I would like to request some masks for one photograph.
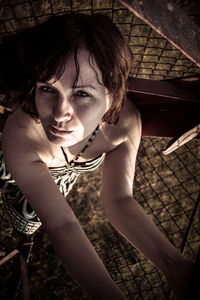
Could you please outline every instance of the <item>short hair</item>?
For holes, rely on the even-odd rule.
[[[109,109],[104,116],[103,120],[110,124],[116,124],[118,120],[123,101],[126,96],[126,83],[131,68],[132,56],[131,51],[117,27],[108,17],[102,14],[94,14],[90,15],[78,13],[72,13],[59,16],[54,16],[38,26],[29,29],[13,37],[12,42],[8,41],[7,45],[15,44],[16,53],[14,54],[10,49],[7,53],[10,51],[11,59],[10,68],[5,66],[0,78],[5,89],[10,89],[18,92],[17,102],[22,108],[26,112],[35,118],[39,118],[35,103],[35,83],[38,81],[47,81],[54,77],[58,79],[62,76],[67,62],[70,57],[74,56],[77,72],[76,81],[78,77],[79,71],[77,56],[78,50],[82,47],[86,49],[92,57],[94,57],[99,68],[102,73],[102,77],[103,83],[111,96],[111,104]],[[14,73],[17,78],[8,73]],[[8,47],[9,47],[5,45],[4,50]]]

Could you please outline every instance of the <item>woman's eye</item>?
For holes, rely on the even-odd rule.
[[[48,86],[42,86],[40,87],[40,91],[41,91],[45,93],[56,94],[56,91],[52,88]]]
[[[89,97],[89,93],[88,95],[87,93],[83,91],[79,91],[75,93],[75,96],[80,97],[85,97],[83,98],[88,97]]]

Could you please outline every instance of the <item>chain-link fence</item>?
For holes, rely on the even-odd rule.
[[[133,194],[136,199],[153,219],[160,229],[178,249],[186,254],[189,258],[195,259],[200,241],[200,229],[199,220],[198,197],[200,178],[199,158],[200,152],[200,142],[196,140],[191,141],[168,156],[164,156],[161,152],[169,141],[165,138],[142,138],[138,156]],[[191,75],[200,74],[200,70],[189,60],[147,25],[128,11],[117,1],[98,1],[34,0],[30,1],[14,0],[2,0],[0,4],[0,41],[5,36],[9,35],[42,22],[50,16],[75,11],[90,13],[100,12],[109,15],[119,28],[130,44],[134,56],[132,76],[143,78],[160,80]],[[104,216],[99,199],[99,194],[101,179],[99,170],[92,174],[80,177],[68,200],[75,211],[89,238],[95,247],[114,279],[122,289],[129,299],[168,299],[169,288],[164,277],[135,249],[115,231]],[[71,279],[65,272],[51,248],[45,234],[40,230],[35,237],[35,245],[33,249],[33,259],[30,271],[30,277],[31,299],[87,299],[86,295]],[[16,247],[16,236],[12,234],[8,218],[4,214],[2,220],[1,250],[7,252]],[[175,1],[178,5],[199,24],[200,13],[195,5],[197,1]],[[7,299],[8,281],[13,269],[13,260],[3,266],[1,275],[2,289],[2,299]],[[16,299],[21,299],[20,291]]]
[[[197,67],[182,54],[159,35],[146,24],[131,13],[117,1],[111,0],[50,0],[2,0],[0,3],[0,17],[1,21],[0,30],[0,40],[5,36],[15,33],[22,30],[36,25],[44,21],[52,15],[57,15],[69,12],[74,12],[95,13],[100,12],[109,16],[117,25],[128,41],[134,55],[132,75],[136,77],[151,79],[156,79],[160,80],[200,73],[199,68]],[[196,23],[200,25],[199,10],[199,6],[196,1],[176,0],[177,5],[193,18]]]
[[[170,140],[166,138],[142,138],[141,144],[139,149],[138,156],[133,194],[135,198],[144,208],[160,229],[176,247],[188,257],[195,260],[200,242],[200,235],[199,212],[198,204],[200,200],[198,197],[200,180],[199,162],[200,146],[200,142],[196,140],[191,141],[174,152],[167,156],[162,155],[162,151]],[[102,208],[100,206],[98,193],[100,184],[100,173],[98,170],[98,174],[91,178],[90,188],[86,188],[86,193],[82,184],[87,187],[88,177],[82,178],[71,199],[71,203],[74,202],[73,206],[79,217],[88,235],[96,247],[106,266],[115,280],[120,286],[129,299],[173,299],[173,296],[168,298],[168,286],[164,277],[135,249],[116,232],[103,216]],[[90,206],[89,212],[90,218],[85,214]],[[96,178],[99,182],[97,188],[94,188],[96,183]],[[85,209],[84,214],[84,205],[89,204]],[[81,208],[77,210],[78,203]]]

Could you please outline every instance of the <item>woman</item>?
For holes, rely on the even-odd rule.
[[[1,161],[2,194],[14,228],[24,234],[33,234],[42,223],[58,256],[71,275],[88,293],[92,299],[126,299],[112,280],[90,243],[65,198],[75,182],[79,174],[92,171],[104,161],[102,180],[101,196],[105,213],[113,225],[156,266],[164,273],[179,299],[183,299],[184,294],[183,283],[187,285],[193,264],[179,253],[161,234],[132,196],[136,157],[140,141],[141,131],[140,115],[133,103],[126,96],[126,82],[131,66],[131,53],[117,28],[106,16],[96,15],[71,14],[52,18],[39,26],[18,35],[1,47],[1,56],[10,53],[10,62],[2,60],[1,87],[6,92],[11,91],[17,104],[14,112],[8,117],[3,131],[2,142],[3,155]],[[16,50],[14,54],[13,44]]]

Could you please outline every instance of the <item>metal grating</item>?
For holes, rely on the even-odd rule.
[[[3,0],[0,4],[0,17],[1,21],[0,28],[0,40],[5,36],[12,34],[29,27],[35,26],[48,18],[52,15],[58,15],[70,12],[74,12],[95,13],[100,12],[108,15],[119,28],[129,43],[134,55],[133,66],[131,75],[135,77],[160,80],[197,74],[200,74],[200,69],[190,61],[176,49],[141,20],[136,17],[117,1],[111,0],[82,0],[78,1],[60,0],[29,0],[25,1],[15,0]],[[199,21],[200,10],[198,5],[193,5],[188,1],[176,1],[179,6],[198,23]]]

